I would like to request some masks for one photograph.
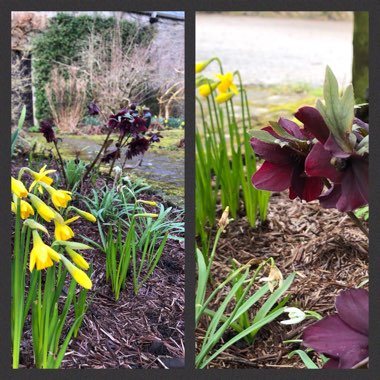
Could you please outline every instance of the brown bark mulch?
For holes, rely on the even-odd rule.
[[[130,273],[128,273],[126,289],[122,290],[119,300],[115,301],[110,285],[105,280],[105,254],[96,249],[84,253],[85,258],[93,265],[92,283],[94,287],[86,294],[89,305],[77,337],[71,340],[61,368],[184,368],[184,288],[185,280],[184,265],[185,261],[184,250],[184,243],[173,240],[168,240],[161,258],[152,275],[144,284],[136,296],[133,291],[133,281]],[[30,317],[26,321],[20,356],[20,368],[33,368],[33,354]],[[97,226],[85,220],[78,220],[71,225],[76,235],[74,241],[83,241],[77,236],[82,235],[100,243]],[[12,162],[12,175],[16,176],[19,170],[26,163]],[[140,194],[139,197],[163,203],[162,199],[152,194]],[[65,332],[74,320],[71,312]],[[98,185],[102,185],[108,181],[100,177]],[[61,297],[63,303],[65,297]]]
[[[327,210],[320,207],[317,201],[309,203],[298,201],[291,201],[286,193],[279,194],[274,193],[270,199],[268,213],[268,222],[256,229],[252,229],[244,217],[230,223],[219,241],[212,273],[216,283],[224,280],[230,270],[232,257],[243,264],[252,259],[262,260],[271,257],[275,259],[276,264],[285,277],[292,272],[296,272],[295,280],[286,294],[292,294],[287,305],[298,307],[303,310],[313,310],[325,316],[335,311],[334,303],[337,294],[342,290],[357,286],[368,277],[368,239],[353,223],[347,215],[331,209]],[[290,351],[300,348],[299,344],[282,344],[285,339],[302,339],[302,332],[306,325],[316,320],[307,319],[299,324],[286,326],[275,321],[264,327],[258,334],[254,343],[250,346],[241,341],[231,347],[210,363],[209,368],[304,368],[302,361],[295,355],[289,360],[287,356]],[[204,335],[205,326],[201,324],[196,331],[198,345]],[[215,304],[210,307],[215,310],[217,306]],[[224,291],[229,292],[227,287]]]

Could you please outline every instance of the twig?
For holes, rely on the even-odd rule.
[[[356,225],[367,237],[367,238],[369,237],[369,233],[367,229],[364,226],[358,217],[351,211],[347,212],[348,215]]]

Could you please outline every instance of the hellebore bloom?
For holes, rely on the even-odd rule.
[[[100,109],[99,108],[96,104],[97,103],[92,102],[87,106],[89,115],[94,116],[99,114],[100,113]]]
[[[131,132],[132,133],[136,134],[140,133],[144,133],[148,130],[146,126],[146,122],[144,118],[139,117],[135,117],[132,125]]]
[[[58,262],[60,259],[60,255],[53,249],[44,243],[36,230],[33,230],[32,235],[33,233],[33,247],[30,253],[30,259],[29,268],[31,273],[36,265],[37,270],[44,269],[53,265],[53,260]]]
[[[11,190],[18,198],[22,198],[27,196],[28,194],[28,192],[24,185],[21,181],[11,177]]]
[[[307,175],[315,177],[324,177],[329,179],[334,184],[328,191],[319,198],[322,207],[327,208],[336,208],[341,211],[347,212],[367,204],[369,195],[368,155],[367,153],[359,154],[358,149],[362,143],[357,140],[351,152],[347,152],[340,147],[328,129],[322,117],[317,109],[310,107],[303,107],[296,112],[296,117],[304,123],[305,129],[309,131],[317,138],[318,142],[314,145],[305,162],[305,171]],[[361,135],[359,140],[365,142]],[[357,139],[356,135],[352,134],[353,138]]]
[[[265,142],[255,137],[251,139],[251,145],[257,155],[265,159],[265,161],[257,172],[253,175],[252,180],[253,185],[259,189],[274,191],[283,191],[289,188],[289,195],[290,199],[294,199],[298,197],[308,202],[317,199],[322,192],[324,184],[322,178],[317,177],[313,178],[307,176],[304,168],[305,160],[310,148],[309,142],[310,136],[308,132],[302,129],[295,123],[286,119],[280,118],[278,124],[278,128],[282,136],[276,133],[272,127],[267,127],[263,129],[274,138],[272,142]]]
[[[29,203],[23,200],[21,200],[20,203],[20,215],[23,220],[27,219],[30,215],[34,215],[34,210]],[[16,206],[14,202],[12,202],[11,207],[12,212],[16,213]]]
[[[42,133],[48,143],[55,142],[57,141],[53,128],[53,122],[50,120],[44,120],[40,122],[40,126],[39,131],[40,132]]]
[[[144,137],[135,137],[127,144],[128,148],[126,152],[126,155],[127,159],[132,159],[132,157],[145,153],[148,149],[150,144],[150,140],[149,140]]]
[[[236,86],[233,82],[233,73],[229,72],[224,75],[222,74],[215,74],[215,75],[220,81],[220,82],[217,87],[218,89],[221,93],[225,93],[230,89],[233,93],[237,95],[239,92]]]
[[[33,194],[29,193],[29,197],[32,204],[34,206],[38,213],[45,221],[50,222],[55,218],[56,214],[54,210],[47,205],[43,201]]]
[[[336,299],[336,306],[337,314],[331,315],[306,328],[303,334],[303,345],[310,347],[316,351],[322,353],[331,359],[324,366],[324,368],[351,368],[368,357],[369,300],[367,291],[363,289],[351,289],[341,292]]]
[[[130,132],[130,129],[134,120],[134,117],[125,109],[123,109],[116,114],[114,115],[110,115],[108,122],[108,126],[112,129],[119,129],[120,133],[124,136],[125,134]]]

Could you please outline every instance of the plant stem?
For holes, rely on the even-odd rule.
[[[109,139],[110,135],[112,131],[113,130],[109,129],[108,133],[97,155],[88,168],[83,176],[82,181],[83,183],[95,165],[99,158],[107,143]]]
[[[62,157],[58,148],[58,145],[56,140],[54,140],[54,145],[56,149],[59,159],[61,167],[63,178],[64,176],[65,186],[67,189],[68,187],[68,182],[69,184],[66,173],[64,166],[64,163]]]
[[[364,226],[358,217],[351,211],[350,211],[346,213],[348,214],[348,215],[356,225],[367,237],[368,239],[369,235],[369,232]]]

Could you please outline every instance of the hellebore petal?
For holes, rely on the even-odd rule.
[[[267,161],[277,164],[286,164],[292,162],[289,149],[276,144],[266,143],[256,138],[252,138],[250,141],[252,147],[256,154]]]
[[[293,164],[278,165],[280,164],[274,164],[268,161],[265,161],[260,168],[252,177],[252,182],[254,186],[258,189],[274,191],[283,191],[289,188],[290,186],[294,168]]]
[[[352,328],[365,335],[368,335],[369,319],[368,320],[369,312],[369,293],[364,289],[350,289],[340,293],[336,300],[336,309],[341,319]]]
[[[329,316],[306,328],[303,335],[303,343],[306,347],[310,347],[319,352],[331,357],[329,362],[323,368],[350,368],[364,359],[368,357],[368,329],[369,303],[368,292],[363,289],[349,289],[339,294],[336,300],[336,306],[337,314]]]
[[[289,198],[294,199],[298,196],[299,198],[304,200],[308,202],[312,201],[318,198],[321,194],[323,190],[324,186],[323,179],[319,177],[307,177],[303,172],[302,167],[298,166],[294,170],[289,191]]]
[[[333,135],[330,135],[324,145],[324,148],[330,152],[331,152],[334,157],[342,158],[346,158],[350,156],[352,154],[349,152],[343,151],[336,141]]]
[[[322,207],[325,208],[335,208],[337,203],[339,200],[341,196],[341,185],[339,184],[333,184],[332,187],[319,197],[319,201]]]
[[[299,139],[303,140],[305,139],[305,135],[302,132],[302,131],[298,125],[290,120],[280,117],[278,123],[278,124],[290,134],[295,137]]]
[[[348,325],[337,315],[333,315],[325,318],[306,328],[303,335],[303,343],[306,347],[310,347],[317,351],[337,359],[339,358],[339,368],[350,368],[368,356],[368,336],[360,333],[353,329]]]
[[[315,144],[305,160],[305,171],[308,176],[315,177],[325,177],[329,179],[335,183],[340,183],[343,176],[343,172],[339,172],[331,163],[332,156],[330,152],[326,150],[322,144],[318,142]]]
[[[312,134],[316,139],[322,143],[326,142],[329,136],[330,132],[321,114],[315,107],[306,106],[301,108],[295,113],[295,117],[304,124],[304,129],[308,132]]]

